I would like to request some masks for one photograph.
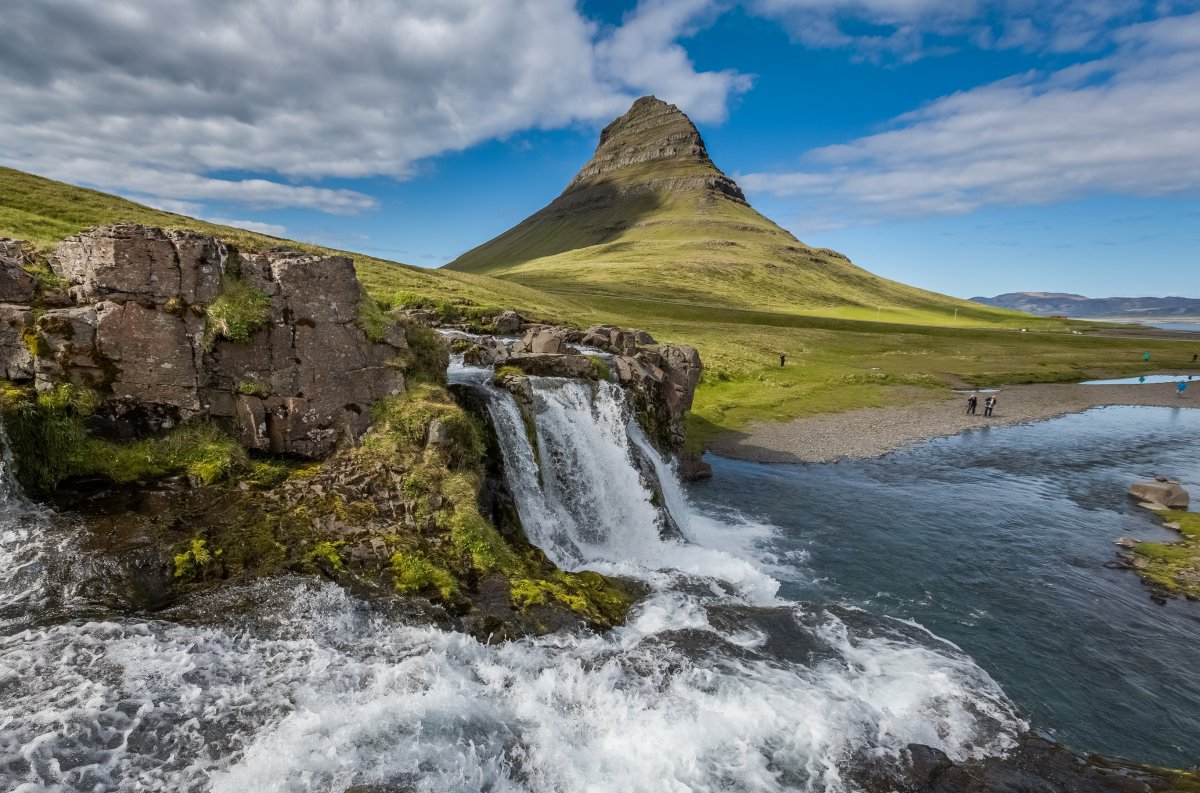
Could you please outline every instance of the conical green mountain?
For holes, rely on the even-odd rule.
[[[1005,315],[968,302],[907,286],[872,275],[835,251],[811,248],[750,207],[739,187],[712,162],[697,128],[679,108],[653,97],[644,97],[602,131],[596,153],[553,202],[508,231],[447,264],[448,269],[483,274],[562,294],[641,298],[720,306],[874,319],[880,306],[888,318],[926,321],[934,314],[948,318],[957,309],[961,318],[988,319]]]

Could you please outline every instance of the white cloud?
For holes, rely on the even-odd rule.
[[[5,44],[0,50],[0,162],[63,179],[174,201],[231,201],[253,207],[295,206],[349,214],[373,207],[371,197],[314,183],[324,178],[407,177],[418,160],[526,129],[607,120],[624,111],[637,95],[654,90],[704,121],[722,119],[729,96],[748,87],[748,78],[731,71],[698,72],[676,40],[694,20],[712,12],[714,0],[646,0],[620,27],[604,28],[583,17],[572,0],[296,0],[283,6],[272,0],[157,0],[149,4],[132,0],[43,0],[4,7]]]
[[[986,48],[1018,48],[1070,52],[1085,51],[1105,43],[1114,24],[1139,21],[1144,14],[1172,14],[1175,8],[1195,8],[1195,0],[745,0],[751,12],[780,21],[797,41],[812,47],[853,47],[863,58],[878,59],[887,56],[910,60],[965,44]]]
[[[209,222],[220,225],[229,226],[278,237],[284,237],[287,232],[287,228],[281,225],[254,221],[216,217],[204,218]]]
[[[1045,75],[1027,74],[949,96],[894,121],[892,130],[804,154],[803,169],[792,172],[744,174],[738,180],[747,191],[803,198],[798,214],[828,227],[828,217],[840,217],[847,224],[898,218],[964,213],[986,205],[1043,204],[1096,195],[1150,196],[1200,190],[1200,13],[1126,27],[1115,34],[1118,48],[1111,56]]]

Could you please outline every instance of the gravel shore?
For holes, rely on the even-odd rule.
[[[752,425],[747,432],[721,434],[711,443],[711,451],[722,456],[761,462],[826,462],[838,459],[875,457],[924,439],[957,434],[982,427],[1001,426],[1037,421],[1108,405],[1142,405],[1200,409],[1200,379],[1191,384],[1183,398],[1177,398],[1174,383],[1123,385],[1037,384],[1004,387],[995,394],[998,402],[994,417],[983,417],[983,402],[988,394],[980,392],[978,415],[965,415],[967,393],[948,393],[945,399],[917,400],[885,407],[860,409],[838,414],[811,416],[784,423]]]

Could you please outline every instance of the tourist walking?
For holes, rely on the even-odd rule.
[[[977,395],[973,394],[967,398],[967,408],[966,413],[969,415],[975,415],[977,407],[978,401]]]
[[[989,396],[985,402],[984,417],[991,417],[995,406],[997,402],[997,398],[994,396]]]
[[[1180,381],[1177,385],[1177,398],[1183,398],[1188,385],[1187,381]]]
[[[779,359],[780,363],[780,367],[784,367],[785,365],[786,359],[786,355],[784,354],[780,354]]]

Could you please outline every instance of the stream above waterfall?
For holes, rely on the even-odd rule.
[[[1020,695],[1012,702],[984,663],[935,633],[963,639],[904,611],[898,601],[859,595],[834,529],[853,532],[864,508],[899,526],[905,522],[885,506],[853,506],[834,476],[840,467],[766,468],[723,462],[713,487],[685,489],[633,422],[620,387],[532,377],[532,433],[514,396],[456,363],[450,380],[484,390],[505,462],[505,475],[527,534],[558,566],[635,578],[649,589],[623,626],[602,634],[582,629],[494,644],[383,612],[332,583],[287,576],[226,588],[150,617],[114,612],[82,599],[70,571],[83,563],[69,522],[27,502],[0,465],[0,568],[14,572],[0,582],[0,787],[20,791],[341,791],[358,784],[425,791],[715,791],[854,790],[855,769],[871,762],[897,762],[908,744],[932,745],[956,761],[999,755],[1015,745],[1032,711],[1039,727],[1062,728]],[[881,592],[898,592],[914,568],[875,559],[858,571]],[[791,506],[808,470],[826,491],[805,490],[809,508]],[[843,518],[809,507],[822,501],[840,506]],[[880,491],[910,486],[880,478]],[[981,482],[998,474],[980,467]]]

